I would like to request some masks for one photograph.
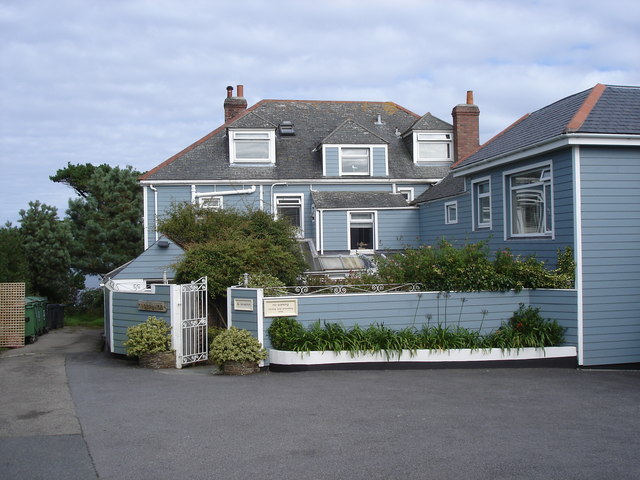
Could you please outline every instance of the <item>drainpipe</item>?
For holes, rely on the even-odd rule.
[[[275,200],[273,191],[275,186],[285,186],[289,185],[285,182],[278,182],[273,184],[272,184],[270,188],[270,193],[271,211],[272,215],[275,215],[276,211],[275,206]]]
[[[153,218],[154,225],[154,229],[155,241],[159,240],[158,239],[157,223],[158,213],[158,194],[157,190],[153,185],[149,185],[150,191],[151,189],[154,193],[154,220]]]
[[[250,194],[256,192],[256,186],[254,185],[249,188],[241,190],[226,191],[218,192],[195,192],[195,185],[192,185],[192,202],[195,202],[195,200],[202,197],[219,196],[231,195],[244,194]]]

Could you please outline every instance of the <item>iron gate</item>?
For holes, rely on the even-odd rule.
[[[184,365],[206,360],[208,359],[207,308],[207,276],[200,279],[189,284],[180,285],[181,300],[180,317],[179,342],[176,348],[178,369]]]

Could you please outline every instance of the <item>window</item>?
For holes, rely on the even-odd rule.
[[[399,193],[403,195],[407,201],[408,202],[412,201],[414,198],[414,188],[408,187],[398,187],[397,189],[397,193]]]
[[[299,236],[302,236],[302,231],[303,227],[302,222],[303,217],[302,210],[302,195],[276,195],[275,198],[276,214],[276,218],[286,218],[293,226],[297,228]]]
[[[351,250],[374,250],[375,246],[375,212],[349,212],[349,242]]]
[[[269,130],[241,131],[229,131],[229,142],[231,163],[275,163],[275,139],[274,132]]]
[[[512,236],[551,236],[553,232],[553,225],[551,179],[551,171],[549,166],[523,172],[516,173],[506,176],[510,195],[510,227]]]
[[[223,196],[201,196],[198,198],[198,202],[201,207],[210,209],[219,210],[223,208]]]
[[[457,207],[457,201],[452,202],[448,202],[444,204],[445,210],[445,224],[458,224]]]
[[[416,133],[414,137],[414,159],[416,163],[440,161],[452,161],[452,134],[443,132],[430,132],[428,133]]]
[[[360,148],[342,147],[340,151],[341,161],[341,175],[369,175],[370,171],[370,148]]]
[[[490,179],[482,179],[473,183],[474,218],[474,229],[491,228],[491,198]]]

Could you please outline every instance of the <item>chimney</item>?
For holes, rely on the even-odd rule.
[[[225,123],[229,122],[241,113],[247,109],[247,102],[243,95],[243,85],[237,85],[237,95],[235,98],[233,95],[233,87],[231,86],[226,87],[227,92],[227,96],[224,101]]]
[[[473,91],[467,91],[466,104],[460,104],[455,106],[452,111],[454,136],[454,164],[467,157],[479,147],[479,117],[480,111],[477,105],[473,104]]]

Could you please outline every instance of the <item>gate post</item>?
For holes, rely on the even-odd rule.
[[[170,295],[171,301],[171,337],[172,347],[175,351],[176,365],[177,370],[182,368],[182,356],[183,350],[182,343],[183,345],[182,336],[182,304],[181,285],[171,285],[171,291]]]

